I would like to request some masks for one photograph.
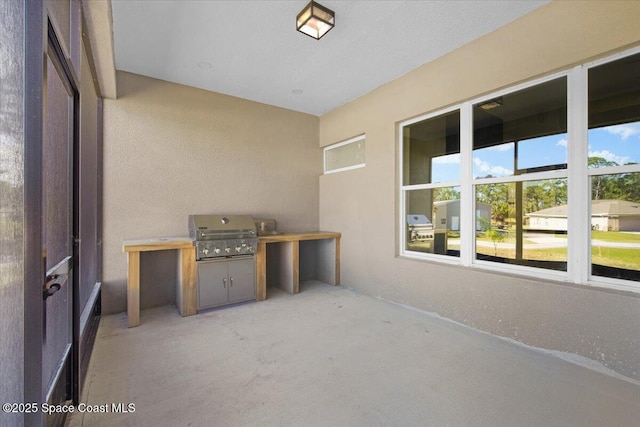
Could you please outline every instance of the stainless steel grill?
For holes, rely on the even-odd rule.
[[[189,215],[189,236],[193,239],[196,250],[197,288],[197,306],[198,310],[244,301],[254,300],[256,296],[255,273],[255,254],[258,244],[257,232],[253,217],[246,215]]]
[[[411,243],[416,242],[429,242],[434,240],[434,226],[425,215],[407,215],[407,241]]]
[[[247,215],[189,215],[189,235],[194,241],[196,248],[196,259],[199,260],[220,257],[227,257],[241,255],[253,255],[256,250],[258,241],[256,227],[253,218]]]

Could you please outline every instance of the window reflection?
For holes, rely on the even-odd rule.
[[[567,133],[561,133],[553,135],[522,140],[517,142],[517,167],[518,173],[533,172],[543,170],[563,169],[566,168],[567,158]]]
[[[460,187],[442,187],[433,189],[417,190],[406,191],[406,244],[405,249],[418,252],[431,253],[454,256],[459,256],[460,246]]]
[[[473,108],[473,161],[474,165],[473,174],[475,178],[501,177],[548,170],[567,169],[567,78],[563,77],[491,100],[475,104]]]
[[[460,180],[460,134],[459,130],[460,118],[459,110],[432,118],[404,127],[403,132],[403,149],[404,153],[403,172],[403,185],[412,185],[456,181]]]
[[[533,181],[485,184],[476,185],[476,259],[486,260],[566,271],[567,251],[567,179],[562,179]]]
[[[640,281],[640,164],[640,87],[640,53],[592,68],[589,72],[588,106],[589,110],[588,155],[588,166],[591,171],[591,211],[590,215],[591,233],[591,273],[595,276]],[[612,173],[601,175],[596,170],[604,167]]]
[[[486,178],[510,176],[514,174],[515,151],[514,150],[515,144],[512,142],[487,147],[474,150],[473,155],[473,174],[474,178]]]
[[[531,173],[547,172],[567,169],[567,78],[562,77],[487,101],[473,105],[473,173],[475,181],[476,211],[476,259],[567,271],[567,178],[522,181],[522,176]],[[504,182],[495,182],[495,178],[505,178],[510,181]]]
[[[591,180],[592,201],[591,206],[591,242],[592,274],[600,276],[640,281],[640,173],[593,176]]]

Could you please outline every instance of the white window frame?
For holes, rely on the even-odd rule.
[[[436,254],[413,251],[406,249],[406,217],[408,214],[406,211],[406,196],[407,192],[415,190],[425,190],[452,187],[460,187],[461,194],[460,221],[460,233],[462,237],[465,224],[465,217],[469,215],[463,210],[464,206],[462,201],[463,197],[462,178],[464,175],[463,170],[464,160],[462,152],[462,127],[463,113],[462,108],[463,104],[459,104],[435,112],[404,121],[399,124],[399,137],[400,141],[398,158],[399,162],[398,171],[399,171],[400,197],[399,203],[400,209],[399,227],[400,233],[400,239],[399,254],[410,258],[430,260],[428,259],[434,259],[444,263],[455,264],[460,264],[460,258],[462,255],[462,247],[460,257],[456,257],[442,254]],[[461,163],[460,180],[423,184],[412,184],[404,185],[403,181],[404,137],[403,128],[410,125],[450,113],[460,111],[461,134],[460,139],[461,151],[460,155]]]
[[[444,264],[457,264],[467,267],[522,276],[534,279],[545,279],[582,285],[640,293],[640,282],[591,275],[591,191],[590,182],[592,176],[616,173],[640,172],[640,165],[628,165],[610,168],[588,168],[588,72],[591,68],[639,53],[640,48],[635,48],[600,60],[587,63],[537,79],[520,84],[398,123],[399,146],[397,166],[399,217],[397,221],[399,233],[397,255],[412,259],[429,260]],[[473,105],[538,85],[562,77],[567,77],[567,168],[507,177],[473,179],[473,126],[472,113]],[[568,182],[567,272],[534,267],[513,265],[475,259],[475,185],[503,182],[513,182],[556,178],[566,178]],[[461,162],[460,181],[415,185],[403,185],[404,153],[403,127],[448,113],[460,110],[460,156]],[[460,257],[411,251],[406,249],[406,192],[413,190],[439,188],[455,186],[460,187]]]
[[[478,268],[512,274],[526,275],[551,280],[567,281],[569,276],[569,267],[572,250],[569,236],[567,244],[567,271],[563,271],[480,260],[476,259],[476,241],[474,232],[470,239],[469,265]],[[514,93],[540,85],[563,77],[567,77],[567,136],[568,140],[567,155],[569,157],[570,132],[573,120],[569,115],[570,106],[572,71],[563,71],[541,78],[510,87],[470,101],[471,110],[475,104],[480,104],[489,100]],[[510,183],[564,178],[568,179],[568,188],[571,188],[569,165],[566,169],[562,169],[540,172],[534,172],[526,174],[492,178],[482,178],[474,179],[471,175],[471,200],[473,209],[475,213],[475,186],[496,183]],[[469,147],[471,160],[473,155],[473,118],[470,122],[471,130],[470,138],[466,145]],[[585,156],[585,165],[587,160]]]
[[[627,173],[640,173],[640,164],[630,165],[623,165],[611,167],[591,168],[587,168],[588,144],[588,116],[587,111],[588,99],[587,95],[588,87],[588,72],[592,68],[619,60],[632,55],[640,53],[640,48],[634,48],[599,60],[582,64],[584,83],[584,105],[585,111],[584,118],[585,122],[583,127],[585,144],[585,161],[583,162],[587,179],[583,179],[584,183],[587,187],[585,212],[589,215],[582,215],[585,222],[586,236],[585,242],[586,252],[585,263],[586,283],[590,285],[640,293],[640,282],[626,280],[594,275],[591,272],[591,204],[591,181],[593,176]]]
[[[331,174],[351,170],[362,168],[366,166],[366,134],[362,134],[344,141],[337,143],[324,147],[323,152],[323,174]],[[363,149],[365,153],[365,162],[337,169],[327,170],[327,152],[332,150],[338,148],[351,144],[363,141]]]

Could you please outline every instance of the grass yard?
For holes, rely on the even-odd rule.
[[[599,245],[598,242],[622,244],[627,243],[640,245],[640,233],[592,231],[591,237],[594,241],[592,248],[592,264],[640,271],[640,247],[612,247],[605,245]],[[476,246],[477,253],[511,259],[515,259],[515,237],[513,232],[507,232],[503,241],[497,241],[497,251],[494,247],[494,242],[483,233],[478,235],[477,242],[488,242],[492,246]],[[547,247],[542,243],[539,249],[531,248],[524,248],[522,258],[526,260],[554,261],[567,262],[567,247]],[[531,233],[528,238],[523,241],[524,245],[535,243]],[[566,235],[557,234],[552,239],[566,239]]]

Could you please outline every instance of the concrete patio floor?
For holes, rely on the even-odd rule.
[[[310,281],[301,285],[301,293],[293,296],[269,287],[267,301],[222,308],[182,319],[172,305],[143,311],[139,328],[127,329],[126,313],[103,316],[93,352],[82,402],[88,405],[108,405],[109,413],[75,413],[66,423],[71,426],[517,426],[637,426],[640,419],[640,385],[454,323],[347,289]],[[135,412],[113,413],[112,403],[134,404]]]

